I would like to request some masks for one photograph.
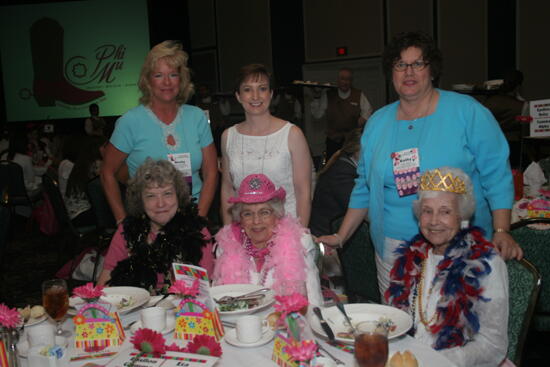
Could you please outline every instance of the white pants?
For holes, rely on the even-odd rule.
[[[384,245],[384,258],[380,257],[378,253],[376,253],[375,258],[377,270],[377,277],[379,290],[381,295],[381,299],[384,304],[385,302],[384,293],[389,286],[390,278],[390,272],[394,264],[396,257],[394,251],[397,247],[403,243],[403,241],[390,238],[386,237]]]

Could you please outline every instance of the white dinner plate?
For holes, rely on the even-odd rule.
[[[210,290],[211,295],[214,299],[218,299],[224,296],[234,296],[232,297],[240,296],[253,291],[258,290],[265,287],[260,285],[244,284],[226,284],[228,285],[223,285],[211,287]],[[261,300],[259,305],[248,309],[243,309],[232,311],[221,311],[219,312],[221,316],[228,315],[241,315],[254,313],[267,307],[274,303],[274,292],[271,290],[264,293],[266,295]]]
[[[101,300],[110,303],[115,306],[120,314],[125,314],[143,305],[149,301],[150,297],[149,292],[144,289],[136,287],[107,287],[102,290],[106,294],[100,297]],[[69,315],[76,315],[75,306],[85,302],[79,297],[70,297],[69,302],[70,306]]]
[[[227,329],[224,338],[227,343],[239,347],[255,347],[263,345],[269,342],[274,338],[275,333],[270,327],[266,327],[262,334],[262,337],[258,341],[251,343],[243,343],[238,340],[236,332],[236,329]]]
[[[359,304],[345,304],[345,309],[353,324],[355,325],[363,321],[376,321],[383,317],[391,320],[394,326],[390,331],[388,337],[390,339],[400,336],[407,332],[412,326],[413,322],[411,316],[405,312],[394,307],[384,305],[372,304]],[[323,316],[334,333],[336,340],[343,343],[351,344],[355,343],[353,339],[338,337],[337,334],[341,332],[349,332],[343,314],[334,306],[326,308],[322,309]],[[311,328],[320,335],[326,336],[317,317],[311,317]]]

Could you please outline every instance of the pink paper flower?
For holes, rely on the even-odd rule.
[[[104,295],[103,288],[105,287],[101,286],[94,287],[93,283],[89,281],[86,285],[78,287],[73,290],[73,297],[79,297],[83,299],[88,302],[96,300],[100,297]]]
[[[0,306],[0,325],[7,328],[14,328],[18,326],[21,322],[21,317],[19,313],[15,308],[11,309],[3,303]]]
[[[141,328],[136,331],[134,335],[130,341],[134,346],[134,348],[144,353],[152,354],[156,356],[159,356],[165,353],[166,349],[164,337],[159,333],[150,329],[145,328]]]
[[[287,345],[283,350],[290,355],[295,361],[308,362],[313,359],[316,354],[318,349],[318,345],[314,341],[310,340],[305,340],[295,344]]]
[[[198,295],[199,291],[199,280],[195,279],[193,283],[189,288],[184,280],[177,280],[168,290],[170,293],[179,294],[185,297],[195,297]]]
[[[214,356],[219,357],[222,355],[222,349],[220,343],[218,343],[214,337],[206,335],[196,335],[191,342],[187,345],[186,352],[191,353]]]
[[[166,351],[182,352],[186,352],[186,348],[178,346],[176,343],[172,343],[171,345],[167,345],[166,347]]]
[[[274,306],[277,311],[282,313],[286,315],[286,314],[299,311],[305,307],[309,305],[308,301],[306,297],[299,293],[294,293],[287,296],[275,296],[275,298],[278,303]]]

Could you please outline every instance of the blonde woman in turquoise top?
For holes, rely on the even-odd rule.
[[[417,180],[422,172],[442,166],[451,166],[460,168],[472,178],[477,205],[472,224],[481,227],[492,241],[505,259],[522,257],[522,250],[508,233],[514,192],[511,172],[508,160],[509,150],[507,142],[492,114],[471,97],[435,88],[432,84],[440,77],[442,62],[441,54],[430,37],[420,33],[408,32],[396,36],[388,46],[383,55],[383,65],[399,96],[399,100],[377,111],[369,120],[361,141],[362,149],[358,169],[358,174],[345,217],[337,233],[319,237],[318,241],[334,247],[342,246],[364,219],[369,219],[371,237],[375,246],[379,287],[382,293],[387,289],[389,271],[394,261],[394,249],[416,233],[418,225],[412,211],[412,202],[416,197]]]
[[[126,161],[131,178],[139,166],[149,157],[156,160],[163,159],[171,161],[182,174],[190,187],[192,196],[198,200],[199,215],[206,216],[212,202],[216,189],[218,173],[216,151],[210,129],[204,113],[199,108],[184,104],[194,91],[187,63],[188,56],[183,50],[181,44],[174,41],[165,41],[153,47],[147,56],[140,75],[139,86],[142,95],[139,106],[129,111],[118,120],[110,142],[105,149],[105,155],[101,173],[101,180],[108,200],[116,220],[119,224],[126,215],[115,175]]]

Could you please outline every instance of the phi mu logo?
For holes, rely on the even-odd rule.
[[[42,18],[33,23],[30,29],[30,43],[34,75],[33,86],[33,95],[39,106],[54,106],[57,101],[71,105],[77,105],[86,104],[105,95],[102,90],[93,90],[81,88],[85,86],[94,89],[98,89],[97,85],[91,87],[90,83],[111,83],[116,80],[115,71],[123,69],[125,49],[125,45],[101,45],[95,51],[95,59],[91,61],[82,56],[73,56],[64,64],[64,28],[53,18]]]

